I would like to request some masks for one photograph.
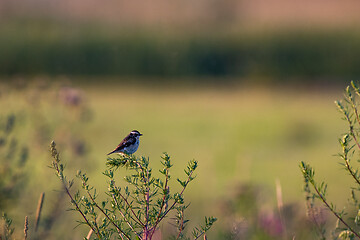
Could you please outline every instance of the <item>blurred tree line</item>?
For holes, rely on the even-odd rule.
[[[260,79],[310,81],[314,79],[340,80],[355,78],[360,74],[360,32],[349,29],[338,31],[331,30],[318,32],[314,31],[281,31],[269,33],[227,33],[219,31],[180,35],[146,31],[125,30],[113,31],[94,26],[75,26],[71,28],[70,24],[55,24],[42,22],[38,24],[27,24],[20,22],[0,25],[0,75],[7,77],[17,75],[29,76],[43,74],[47,75],[100,76],[136,76],[171,77],[221,77],[256,78]]]

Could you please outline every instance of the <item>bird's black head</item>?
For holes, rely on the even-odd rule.
[[[136,137],[138,136],[142,136],[144,134],[142,134],[138,131],[137,130],[133,130],[133,132],[132,130],[130,134]]]

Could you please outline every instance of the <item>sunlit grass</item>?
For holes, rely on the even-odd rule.
[[[113,147],[132,129],[140,129],[144,134],[138,154],[145,154],[156,159],[163,151],[167,151],[181,164],[192,158],[199,160],[200,168],[198,191],[205,187],[213,189],[212,198],[230,191],[229,187],[235,185],[240,181],[249,181],[273,187],[276,177],[284,183],[284,197],[293,200],[301,198],[301,178],[298,172],[298,162],[303,159],[309,159],[316,163],[337,162],[333,156],[337,151],[337,138],[344,128],[333,104],[333,100],[341,96],[340,92],[298,92],[294,90],[270,89],[240,89],[228,91],[211,89],[203,90],[199,89],[187,92],[181,90],[155,89],[145,90],[140,88],[116,86],[113,90],[106,88],[87,88],[86,90],[96,117],[91,130],[96,137],[92,149],[94,156],[100,156]],[[209,179],[207,175],[216,176]]]

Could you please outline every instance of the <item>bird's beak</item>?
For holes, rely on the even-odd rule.
[[[140,136],[144,135],[140,133]]]

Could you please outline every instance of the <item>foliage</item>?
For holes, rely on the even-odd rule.
[[[14,233],[15,229],[12,224],[13,222],[13,220],[5,213],[2,214],[2,218],[0,221],[0,226],[3,225],[3,227],[4,228],[0,229],[0,240],[8,240],[15,239],[14,236],[15,235]],[[28,236],[28,232],[29,228],[28,223],[28,218],[29,217],[25,216],[24,229],[23,228],[24,236],[24,240],[26,240]]]
[[[65,165],[60,161],[60,156],[54,141],[51,144],[51,153],[53,158],[52,167],[61,181],[66,192],[70,199],[73,206],[72,210],[76,211],[81,215],[82,219],[78,224],[85,224],[91,229],[87,238],[89,239],[92,233],[96,234],[96,239],[109,239],[115,235],[119,239],[152,239],[160,224],[171,212],[175,211],[175,225],[178,231],[176,239],[190,239],[184,236],[184,230],[188,221],[183,214],[188,205],[184,201],[184,192],[190,182],[194,180],[194,173],[197,167],[197,161],[193,160],[189,162],[185,170],[186,180],[177,179],[181,186],[181,191],[172,194],[169,187],[171,162],[168,154],[164,153],[161,163],[164,168],[159,172],[163,175],[163,180],[154,176],[150,167],[149,159],[145,157],[138,158],[133,155],[129,156],[123,155],[117,158],[107,158],[107,164],[108,168],[103,174],[108,178],[107,199],[102,201],[98,201],[98,194],[95,188],[89,185],[89,177],[84,173],[78,171],[76,177],[81,180],[84,194],[79,190],[72,194],[70,189],[73,185],[73,180],[68,180],[64,174]],[[192,233],[194,239],[198,239],[208,231],[216,220],[214,217],[205,217],[205,225],[195,228]],[[121,167],[133,172],[125,177],[126,186],[120,187],[115,179],[115,171]]]
[[[94,26],[71,26],[52,23],[22,23],[7,23],[0,27],[0,75],[10,76],[18,74],[31,76],[36,74],[63,75],[155,76],[238,76],[243,77],[256,76],[277,79],[289,79],[299,78],[303,81],[311,81],[317,77],[331,76],[343,78],[351,74],[359,74],[359,61],[360,49],[359,33],[354,31],[332,32],[298,32],[262,34],[221,34],[205,33],[174,36],[161,33],[154,33],[126,31],[117,33],[113,29],[104,31],[105,27],[101,28]],[[333,61],[333,59],[342,59],[342,61]]]
[[[4,222],[4,230],[3,234],[4,235],[0,234],[0,239],[4,238],[6,240],[11,239],[14,232],[14,228],[12,228],[12,219],[11,219],[6,215],[8,214],[3,213],[2,215],[2,219]]]
[[[305,188],[307,204],[310,212],[314,212],[315,208],[314,200],[316,199],[320,200],[323,204],[336,218],[338,222],[332,234],[333,239],[352,239],[356,238],[360,239],[360,220],[359,216],[360,210],[360,203],[357,195],[360,190],[360,174],[359,169],[354,162],[360,162],[358,158],[360,150],[360,127],[359,104],[360,90],[358,85],[352,81],[350,86],[347,87],[344,94],[344,101],[335,101],[336,106],[342,115],[348,126],[348,131],[338,140],[342,150],[338,155],[341,160],[341,164],[346,172],[353,180],[355,184],[355,187],[350,186],[349,188],[351,193],[351,202],[355,210],[351,210],[345,211],[346,207],[340,210],[327,198],[327,184],[323,182],[318,183],[315,179],[315,170],[308,164],[304,162],[299,163],[305,182]],[[315,225],[318,230],[319,239],[327,239],[327,230],[324,224],[314,220]],[[346,215],[354,216],[356,217],[346,217]]]
[[[60,215],[62,205],[66,202],[62,193],[51,191],[53,184],[49,181],[43,181],[49,173],[44,162],[47,155],[44,149],[44,142],[48,143],[50,136],[55,137],[66,146],[70,146],[68,153],[79,158],[85,157],[88,152],[87,143],[81,136],[82,134],[70,128],[76,128],[80,125],[85,129],[86,123],[91,120],[91,111],[86,102],[84,96],[80,90],[72,87],[65,83],[59,85],[45,82],[40,79],[31,83],[17,79],[10,84],[0,84],[0,103],[1,107],[0,120],[0,214],[5,213],[13,219],[12,226],[15,230],[12,237],[16,239],[21,235],[22,222],[20,218],[27,216],[26,222],[31,222],[30,226],[25,227],[27,235],[37,239],[47,239],[56,238],[60,231],[56,232],[50,229],[64,219],[67,215]],[[41,190],[41,204],[37,206],[37,211],[32,211]],[[47,201],[43,210],[42,209],[45,191],[47,194]],[[3,221],[0,221],[0,235],[5,235],[1,233]]]
[[[21,188],[24,188],[27,178],[25,171],[25,164],[28,158],[28,148],[24,145],[19,144],[17,137],[13,134],[16,124],[18,116],[10,114],[0,119],[0,210],[4,211],[9,205],[13,204],[18,200]]]

